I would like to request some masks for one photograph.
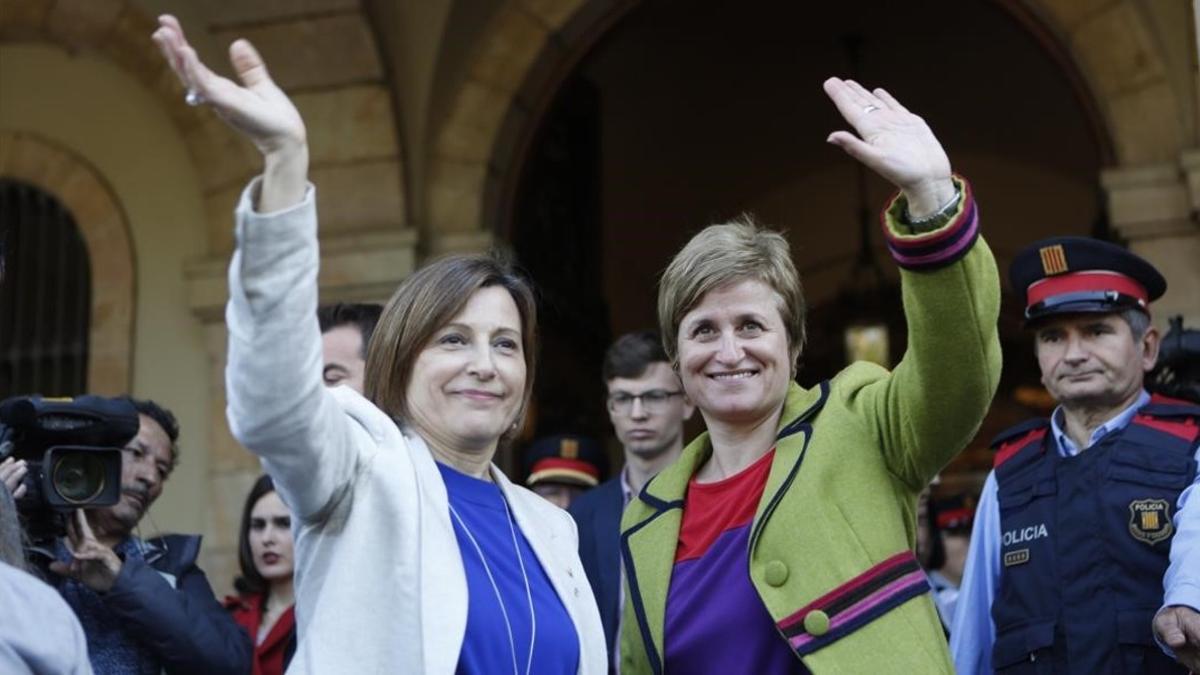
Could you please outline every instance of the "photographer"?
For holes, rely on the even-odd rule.
[[[127,443],[122,453],[120,501],[108,508],[75,511],[67,521],[67,539],[58,541],[55,560],[48,569],[58,576],[57,588],[83,624],[93,669],[99,673],[241,673],[250,671],[251,646],[248,638],[217,601],[203,571],[196,564],[201,537],[193,535],[171,535],[145,541],[132,533],[160,493],[177,460],[178,424],[171,413],[151,401],[131,400],[140,419],[137,435]],[[18,483],[24,470],[9,470],[5,482]]]

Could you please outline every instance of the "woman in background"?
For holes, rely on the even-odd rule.
[[[295,625],[293,603],[293,581],[294,561],[290,511],[276,492],[270,476],[262,475],[253,486],[246,500],[241,519],[238,552],[241,575],[233,581],[239,596],[227,598],[226,605],[235,619],[250,635],[255,645],[252,675],[282,675],[295,648]]]

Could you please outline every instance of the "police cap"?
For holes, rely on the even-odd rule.
[[[526,485],[531,487],[536,484],[545,482],[592,487],[597,485],[607,464],[602,448],[596,440],[583,436],[566,434],[539,438],[526,449],[525,462],[528,474]]]
[[[1009,269],[1010,284],[1021,300],[1027,322],[1053,315],[1073,313],[1109,313],[1135,307],[1149,314],[1148,304],[1162,296],[1166,289],[1166,281],[1153,265],[1126,249],[1114,244],[1086,237],[1064,236],[1037,241],[1017,254]]]

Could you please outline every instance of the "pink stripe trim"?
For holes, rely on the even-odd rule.
[[[973,211],[970,220],[966,227],[968,233],[963,235],[959,241],[952,247],[921,256],[907,256],[893,248],[892,253],[893,257],[897,262],[908,265],[921,265],[952,257],[974,242],[974,233],[978,225],[978,220]]]
[[[917,570],[896,580],[834,617],[830,624],[829,632],[835,631],[848,623],[894,596],[918,583],[926,583],[926,578],[923,571]],[[818,637],[805,632],[795,637],[789,641],[793,648],[799,648]]]
[[[893,556],[839,587],[803,607],[791,615],[781,620],[777,625],[783,630],[787,630],[793,625],[802,621],[809,611],[822,608],[831,604],[838,598],[848,593],[871,582],[888,571],[910,560],[916,559],[912,552],[903,552]]]

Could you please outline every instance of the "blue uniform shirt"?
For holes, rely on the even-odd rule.
[[[991,609],[1001,571],[1001,529],[996,477],[993,470],[987,477],[980,497],[951,633],[950,648],[956,671],[960,675],[972,675],[992,672],[991,662],[995,630]],[[1200,495],[1200,469],[1196,478],[1180,495],[1174,520],[1176,531],[1171,545],[1170,564],[1164,578],[1164,605],[1185,605],[1200,611]],[[1139,409],[1151,401],[1149,394],[1144,391],[1133,404],[1094,430],[1089,440],[1088,448],[1108,434],[1127,427]],[[1066,434],[1060,421],[1061,407],[1051,416],[1051,433],[1060,456],[1073,456],[1081,452]],[[1200,449],[1195,456],[1200,465]]]

